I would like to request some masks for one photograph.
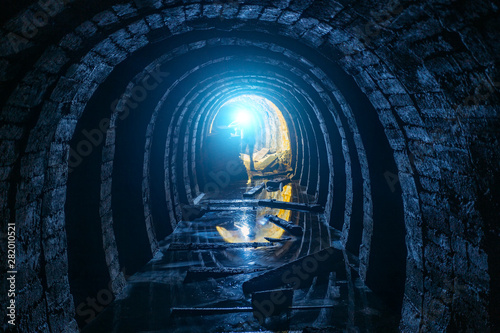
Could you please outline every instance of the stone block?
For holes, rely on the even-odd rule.
[[[114,157],[115,150],[115,146],[113,145],[107,145],[103,148],[102,157],[102,162],[105,162],[112,161]]]
[[[134,35],[143,35],[149,32],[151,30],[150,29],[146,23],[145,20],[141,19],[141,20],[135,22],[129,25],[128,26],[128,30]]]
[[[279,8],[269,7],[267,8],[265,8],[261,16],[260,15],[260,20],[265,21],[271,22],[275,22],[281,14],[282,12]]]
[[[108,178],[101,183],[100,193],[100,197],[103,198],[111,195],[112,187],[112,178]]]
[[[236,16],[239,10],[239,6],[238,3],[232,2],[230,3],[224,3],[221,14],[225,19],[234,19]]]
[[[159,14],[154,14],[147,16],[145,19],[149,26],[151,30],[163,28],[165,25],[165,23],[162,16]]]
[[[295,12],[287,10],[283,11],[279,18],[277,22],[280,24],[287,25],[291,25],[297,21],[300,17],[300,13]]]
[[[379,118],[384,128],[391,128],[395,129],[400,127],[399,126],[394,116],[393,115],[391,110],[384,109],[380,110],[380,108],[377,112],[379,116]]]
[[[67,63],[69,59],[66,54],[61,48],[53,46],[49,46],[45,51],[34,66],[38,68],[42,71],[55,74],[58,73],[61,68]]]
[[[331,21],[344,7],[339,1],[319,0],[321,1],[313,1],[311,5],[306,9],[305,13],[311,16],[327,22]]]
[[[52,101],[59,102],[63,102],[67,103],[72,101],[79,87],[80,83],[74,80],[65,77],[61,77],[59,80],[50,97]]]
[[[85,21],[79,26],[75,29],[75,31],[81,38],[86,39],[87,39],[93,36],[97,33],[98,28],[97,27],[93,22],[89,21]]]
[[[18,125],[12,124],[3,124],[5,125],[0,125],[0,140],[14,140],[12,141],[18,140],[22,137],[24,132],[24,128]]]
[[[196,4],[191,4],[186,6],[185,9],[186,20],[189,21],[200,19],[201,15],[201,4],[200,4],[194,3]]]
[[[100,55],[106,62],[113,66],[115,66],[124,60],[127,56],[126,52],[118,48],[116,44],[115,44],[109,39],[105,39],[94,47],[93,51]],[[100,65],[100,63],[96,63],[95,66]]]
[[[46,275],[47,283],[49,290],[54,287],[55,288],[59,288],[63,287],[60,282],[62,277],[66,276],[68,271],[67,256],[60,254],[53,259],[47,262],[45,266],[45,271]],[[57,295],[57,294],[53,297],[64,297],[61,295]]]
[[[2,110],[0,110],[0,121],[7,123],[17,123],[15,124],[24,123],[29,118],[32,113],[32,110],[28,108],[24,107],[18,107],[10,105],[6,105],[8,106],[4,106]]]
[[[220,4],[207,4],[203,6],[203,16],[209,18],[215,18],[219,16],[221,12],[222,8],[222,5]]]
[[[263,8],[262,6],[256,5],[242,5],[240,9],[237,17],[240,19],[245,20],[258,19],[259,16]]]
[[[424,94],[415,94],[415,99],[418,107],[422,113],[426,116],[430,118],[447,118],[449,119],[453,117],[453,110],[448,103],[446,98],[443,94],[439,93],[435,94],[431,93],[426,93]]]
[[[385,132],[390,145],[392,149],[397,150],[401,150],[405,149],[406,145],[406,144],[405,140],[401,131],[396,129],[384,129],[384,133]]]
[[[8,104],[21,107],[33,108],[41,103],[45,94],[50,86],[56,81],[56,77],[42,72],[38,70],[35,70],[28,73],[20,84],[15,88],[13,93],[9,96]]]
[[[139,10],[144,9],[149,9],[153,8],[158,9],[162,7],[162,1],[158,0],[134,0],[135,5],[136,5]],[[170,0],[171,1],[163,1],[168,3],[166,4],[170,4],[174,3]]]
[[[111,39],[119,46],[123,49],[130,53],[132,53],[140,48],[141,48],[149,43],[148,39],[143,35],[136,35],[134,36],[129,33],[123,29],[122,29],[110,35]]]
[[[52,189],[43,194],[42,209],[42,215],[47,216],[53,214],[58,211],[64,209],[64,205],[66,201],[66,188],[65,186],[59,187]]]
[[[95,15],[92,19],[99,27],[107,27],[111,26],[119,21],[119,19],[116,14],[111,11],[107,10],[106,10]]]
[[[66,142],[70,141],[73,135],[77,122],[77,120],[73,118],[65,117],[61,119],[61,120],[57,126],[55,133],[54,140],[55,142],[60,143]]]
[[[387,79],[385,80],[379,80],[378,79],[377,84],[380,88],[384,94],[388,95],[397,94],[404,94],[405,90],[398,80],[394,79]]]
[[[128,3],[124,4],[118,4],[111,7],[119,18],[125,18],[125,19],[137,16],[138,14],[137,9],[133,7],[131,3]]]
[[[21,165],[20,174],[23,178],[28,180],[34,177],[39,176],[43,176],[45,169],[44,161],[45,157],[45,152],[43,151],[41,152],[35,152],[23,155],[21,159]]]
[[[70,51],[77,51],[81,49],[83,45],[83,40],[79,36],[74,33],[69,33],[63,37],[59,43],[59,46],[64,49]]]
[[[404,123],[411,125],[421,126],[425,126],[421,118],[419,113],[416,108],[412,106],[407,106],[409,107],[397,107],[395,108],[396,112]]]
[[[113,163],[111,160],[110,162],[106,162],[102,164],[101,173],[101,180],[105,180],[111,177],[113,169]]]
[[[372,104],[376,109],[391,109],[391,106],[385,97],[380,91],[376,90],[369,94],[368,93],[368,97]]]

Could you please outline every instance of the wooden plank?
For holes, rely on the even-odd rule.
[[[300,226],[290,223],[290,222],[280,218],[276,216],[270,215],[269,214],[264,216],[267,219],[281,228],[285,230],[291,234],[299,237],[303,235],[303,228]]]
[[[265,187],[265,183],[261,183],[255,186],[250,190],[249,191],[244,193],[243,196],[244,197],[251,197],[260,192]]]
[[[265,320],[266,318],[279,315],[285,312],[290,311],[293,301],[294,290],[290,288],[284,289],[278,289],[261,291],[252,293],[252,307],[254,308],[253,315],[261,321]]]
[[[273,164],[279,158],[279,154],[271,154],[269,155],[268,155],[260,161],[255,163],[256,168],[263,171],[263,172],[268,171]]]
[[[196,316],[216,314],[222,314],[240,312],[249,312],[253,311],[253,307],[242,307],[220,308],[198,308],[194,307],[188,308],[181,308],[175,307],[171,309],[173,315],[181,315]]]
[[[269,151],[269,148],[263,148],[253,155],[254,161],[258,161],[262,159]]]
[[[258,171],[253,173],[253,178],[257,179],[262,178],[269,178],[282,176],[286,176],[293,172],[294,171],[290,169],[285,171],[279,172],[260,172]]]
[[[243,312],[250,312],[254,311],[254,307],[231,307],[203,308],[191,307],[187,308],[173,307],[170,314],[178,316],[182,315],[189,316],[193,316],[212,315]],[[292,311],[301,310],[314,310],[326,308],[334,308],[334,305],[319,305],[315,306],[294,306],[288,308]],[[288,331],[289,333],[294,332],[298,333],[303,331]]]
[[[325,272],[336,271],[343,269],[344,261],[342,251],[331,247],[329,247],[313,254],[300,258],[289,263],[268,271],[243,283],[243,291],[247,294],[259,291],[281,288],[285,286],[290,286],[294,289],[302,288],[308,284],[314,277]]]
[[[281,177],[283,178],[279,178],[267,181],[266,186],[268,187],[279,188],[281,184],[283,186],[291,182],[290,178],[286,177]]]
[[[215,250],[219,249],[242,248],[249,248],[266,247],[275,246],[271,243],[267,242],[242,242],[240,243],[170,243],[167,249],[169,251],[197,250]]]
[[[210,278],[220,278],[229,276],[233,275],[244,274],[248,274],[257,272],[261,272],[267,270],[267,268],[245,268],[207,267],[191,267],[188,271],[184,282],[188,282],[193,281],[202,280]]]
[[[185,221],[192,221],[203,216],[207,211],[206,207],[199,205],[184,205],[181,207],[182,211],[182,219]]]
[[[201,202],[203,203],[201,204],[210,206],[211,205],[227,205],[248,206],[254,206],[258,204],[258,200],[254,199],[237,199],[235,200],[205,200]]]
[[[288,241],[292,239],[291,237],[279,238],[264,237],[264,239],[265,239],[270,242],[276,242],[280,243]]]
[[[285,209],[290,210],[294,210],[308,212],[323,212],[325,208],[320,205],[316,204],[310,204],[298,203],[290,202],[278,201],[274,199],[268,200],[259,200],[257,205],[267,207]]]

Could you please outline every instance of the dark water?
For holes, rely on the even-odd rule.
[[[329,305],[334,307],[311,310],[296,310],[260,321],[250,312],[198,315],[171,314],[171,307],[211,307],[222,308],[251,306],[251,295],[244,295],[242,288],[242,283],[262,273],[242,274],[216,279],[209,279],[187,283],[183,282],[189,267],[275,268],[294,260],[316,252],[331,245],[340,249],[338,232],[324,223],[321,214],[257,207],[250,202],[242,201],[242,194],[260,179],[249,183],[241,182],[229,187],[215,199],[230,199],[209,206],[215,210],[192,222],[180,222],[174,232],[162,242],[162,248],[144,268],[129,278],[127,290],[82,331],[87,332],[237,332],[260,331],[301,331],[306,327],[327,328],[333,332],[386,332],[397,331],[397,315],[389,313],[384,305],[360,280],[356,271],[356,258],[343,250],[343,262],[334,270],[323,270],[317,275],[313,269],[301,272],[305,278],[295,285],[293,306]],[[288,241],[269,247],[208,250],[168,251],[168,245],[172,242],[190,243],[265,242],[263,237],[284,238],[291,237]],[[262,191],[255,199],[273,198],[277,200],[308,203],[310,198],[298,184],[292,182],[281,191],[273,192]],[[303,227],[305,231],[302,237],[295,237],[264,219],[265,214],[277,215]]]

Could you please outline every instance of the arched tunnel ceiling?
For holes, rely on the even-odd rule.
[[[89,264],[88,259],[76,257],[72,248],[86,245],[96,258],[94,277],[111,282],[110,290],[117,295],[126,283],[121,266],[140,267],[158,251],[159,242],[170,233],[182,217],[184,205],[191,204],[208,183],[201,173],[208,127],[224,100],[244,94],[258,94],[270,100],[281,110],[290,130],[294,176],[325,209],[325,220],[342,233],[341,244],[359,257],[360,276],[375,289],[388,293],[386,272],[392,265],[401,271],[401,330],[408,331],[484,330],[498,326],[498,213],[498,93],[499,83],[498,4],[487,1],[411,2],[343,1],[90,1],[51,0],[15,3],[5,14],[0,36],[1,124],[1,219],[16,224],[20,327],[26,331],[51,331],[76,330],[74,297],[78,298],[70,274],[76,264]],[[124,219],[133,217],[134,222],[124,228]],[[140,252],[130,248],[131,242],[136,242]],[[400,218],[400,225],[386,222]],[[89,221],[85,229],[80,221]]]

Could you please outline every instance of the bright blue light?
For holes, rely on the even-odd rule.
[[[240,229],[242,234],[244,237],[248,237],[250,233],[250,230],[248,226],[242,226]]]
[[[237,113],[236,118],[236,122],[243,124],[247,123],[252,120],[251,119],[252,117],[249,111],[244,109],[240,109]]]

